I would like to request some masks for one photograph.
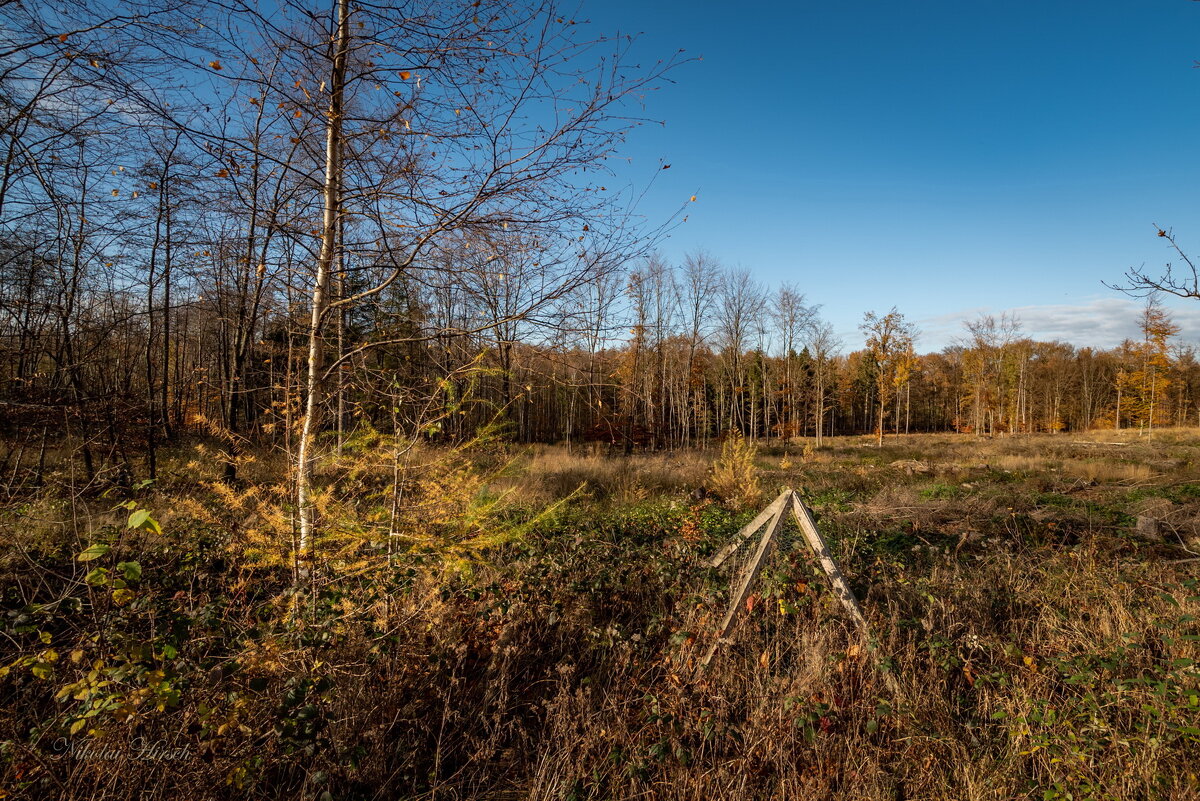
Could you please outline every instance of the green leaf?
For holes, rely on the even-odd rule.
[[[122,589],[113,590],[112,596],[114,603],[121,607],[135,597],[134,591],[124,588]]]
[[[151,517],[149,510],[144,509],[140,509],[133,512],[130,516],[127,525],[129,529],[142,529],[152,531],[157,534],[162,534],[162,530],[158,522]]]
[[[142,570],[140,564],[135,561],[130,562],[121,562],[116,565],[116,569],[122,572],[126,580],[133,581],[139,581],[142,574]]]
[[[106,555],[112,550],[109,545],[101,543],[97,543],[91,545],[76,557],[78,561],[84,562],[91,561]]]
[[[108,580],[109,572],[107,568],[99,567],[91,570],[85,577],[85,582],[90,585],[95,586],[106,584]]]

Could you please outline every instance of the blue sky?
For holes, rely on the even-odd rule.
[[[666,126],[644,126],[628,142],[634,174],[647,175],[661,159],[673,166],[658,177],[643,209],[650,216],[667,215],[695,192],[688,219],[661,247],[668,259],[702,247],[729,265],[749,268],[765,283],[797,283],[855,349],[862,343],[856,327],[864,311],[897,307],[923,330],[922,350],[937,350],[961,332],[961,319],[1018,308],[1027,334],[1107,347],[1133,331],[1138,306],[1105,288],[1131,266],[1157,269],[1172,256],[1152,225],[1172,226],[1184,247],[1200,243],[1197,190],[1200,185],[1200,3],[1183,0],[1006,0],[878,2],[710,3],[669,0],[587,2],[581,15],[599,28],[643,34],[637,49],[647,59],[682,48],[701,59],[673,72],[675,82],[650,97],[647,113]],[[1171,303],[1187,337],[1200,343],[1200,301]]]

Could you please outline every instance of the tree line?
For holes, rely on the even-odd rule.
[[[514,441],[599,445],[620,450],[705,446],[731,429],[767,442],[811,438],[816,446],[831,435],[955,431],[983,435],[1196,424],[1199,371],[1193,348],[1175,341],[1178,330],[1157,300],[1150,300],[1141,316],[1142,337],[1106,350],[1029,339],[1014,318],[985,316],[965,323],[961,341],[936,353],[916,353],[917,332],[898,310],[864,315],[859,348],[849,349],[800,290],[789,284],[770,290],[745,270],[730,270],[702,251],[673,266],[654,256],[629,269],[608,270],[544,306],[542,314],[505,314],[527,303],[529,272],[481,269],[453,291],[404,277],[384,296],[389,308],[361,307],[338,316],[326,339],[334,364],[321,432],[331,450],[363,431],[403,432],[435,441],[461,441],[492,425]],[[289,293],[226,280],[219,260],[198,251],[208,269],[185,273],[173,288],[178,304],[167,313],[150,314],[119,288],[89,286],[68,334],[53,315],[59,284],[32,280],[5,283],[5,319],[23,321],[5,331],[4,387],[10,432],[32,454],[43,440],[77,439],[82,466],[98,458],[111,469],[143,457],[152,471],[154,447],[186,430],[214,433],[232,447],[296,447],[307,378],[307,305]],[[55,370],[67,346],[86,356]],[[399,341],[365,349],[385,336]]]
[[[72,0],[61,5],[8,3],[0,46],[0,148],[0,396],[7,445],[2,468],[5,482],[43,482],[47,453],[65,450],[82,483],[156,476],[162,446],[197,432],[220,441],[228,480],[237,480],[238,454],[266,445],[287,451],[303,518],[313,461],[365,431],[384,431],[444,442],[463,441],[486,427],[518,442],[598,443],[617,450],[703,446],[732,429],[764,441],[861,433],[956,431],[980,434],[1158,426],[1196,421],[1196,358],[1156,300],[1145,307],[1141,338],[1107,351],[1031,340],[1007,317],[969,321],[961,342],[938,353],[917,354],[918,333],[897,309],[864,316],[861,347],[841,341],[800,286],[770,287],[700,251],[672,265],[653,252],[664,227],[632,214],[636,191],[614,165],[623,140],[642,122],[635,109],[680,60],[632,65],[632,40],[590,34],[551,3],[282,1],[271,8],[206,0],[111,4]]]
[[[471,372],[460,343],[485,339],[506,359],[527,327],[561,314],[567,299],[647,251],[659,231],[629,211],[640,184],[615,166],[625,138],[643,122],[641,107],[681,56],[638,65],[633,38],[594,32],[548,0],[512,3],[453,0],[284,0],[263,4],[202,0],[4,4],[0,40],[0,334],[4,355],[4,422],[18,443],[8,456],[19,465],[32,447],[40,474],[48,443],[69,442],[83,483],[145,469],[153,478],[161,445],[187,429],[206,428],[223,442],[231,481],[240,451],[261,441],[287,441],[304,545],[311,537],[313,464],[322,434],[390,411],[393,427],[424,426],[432,400]]]

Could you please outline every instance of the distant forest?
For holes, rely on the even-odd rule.
[[[1176,328],[1153,301],[1143,313],[1143,338],[1107,351],[1028,339],[1012,319],[984,317],[966,324],[962,343],[936,353],[917,355],[901,315],[891,358],[874,348],[845,349],[796,288],[766,289],[745,272],[729,271],[702,254],[674,267],[654,258],[598,277],[534,315],[503,322],[503,309],[522,304],[528,277],[480,270],[474,282],[443,291],[406,277],[368,307],[340,315],[328,338],[337,363],[325,417],[330,437],[371,429],[416,431],[433,440],[460,440],[493,423],[517,442],[599,442],[618,449],[702,446],[732,428],[759,440],[877,432],[882,388],[884,432],[958,431],[983,434],[1180,425],[1196,421],[1200,370],[1193,348],[1172,341]],[[49,429],[52,440],[69,433],[97,453],[128,456],[189,428],[220,429],[248,442],[283,444],[294,425],[303,393],[306,311],[282,279],[248,287],[237,280],[235,243],[219,240],[190,243],[187,268],[174,274],[169,311],[160,308],[161,284],[147,306],[146,286],[116,281],[108,269],[75,276],[35,257],[9,258],[0,297],[3,314],[3,395],[6,425],[33,448]],[[403,343],[358,349],[396,332],[398,325],[413,334]],[[465,333],[470,320],[490,323],[481,333]]]
[[[700,251],[673,265],[654,255],[670,222],[640,220],[632,186],[607,165],[626,136],[643,121],[631,112],[676,63],[630,68],[619,40],[588,40],[550,5],[429,4],[424,10],[334,2],[321,12],[285,3],[275,17],[209,3],[178,0],[163,4],[9,6],[3,38],[0,203],[0,416],[15,464],[42,463],[47,448],[65,442],[88,478],[144,460],[154,476],[157,450],[186,430],[213,435],[231,452],[280,445],[298,467],[300,508],[307,510],[314,450],[375,429],[440,442],[464,441],[485,428],[517,442],[599,443],[622,450],[703,445],[733,429],[757,440],[867,433],[957,431],[981,434],[1156,426],[1197,420],[1198,363],[1159,304],[1148,302],[1140,338],[1108,351],[1027,339],[1009,318],[969,321],[960,346],[917,356],[916,333],[899,310],[864,316],[862,342],[840,342],[805,295],[820,296],[820,285],[770,289]]]

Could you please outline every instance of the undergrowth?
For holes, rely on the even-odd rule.
[[[845,620],[795,531],[786,529],[730,637],[706,671],[697,666],[724,612],[732,572],[704,562],[755,513],[687,492],[705,473],[660,457],[611,461],[634,469],[640,491],[621,490],[616,466],[518,451],[406,452],[404,470],[367,454],[395,452],[397,444],[375,441],[325,466],[322,510],[329,530],[326,557],[298,568],[267,542],[289,537],[284,496],[267,483],[224,487],[216,475],[188,484],[146,485],[114,497],[70,500],[47,491],[2,511],[3,652],[0,661],[0,788],[11,797],[78,799],[230,798],[517,798],[1182,799],[1199,797],[1194,756],[1200,748],[1200,584],[1187,551],[1200,499],[1189,491],[1190,463],[1156,469],[1157,484],[1142,486],[1125,470],[1086,478],[1078,471],[1005,468],[985,449],[911,438],[868,458],[850,441],[762,475],[767,495],[786,485],[802,488],[869,618],[867,641]],[[1163,539],[1138,539],[1131,508],[1148,502],[1163,521]],[[1142,465],[1191,440],[1141,448]],[[1028,457],[1059,443],[1052,438],[1027,444]],[[892,467],[898,459],[924,461],[919,470]]]

